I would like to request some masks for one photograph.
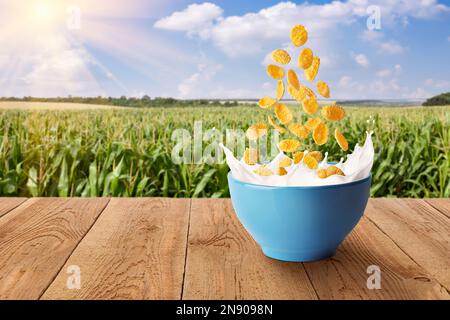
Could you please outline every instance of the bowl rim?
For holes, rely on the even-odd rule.
[[[372,177],[371,172],[366,178],[358,179],[359,180],[344,183],[328,185],[318,186],[275,186],[261,185],[253,183],[244,182],[234,178],[230,170],[227,175],[228,180],[232,179],[231,180],[236,183],[241,185],[245,185],[249,186],[253,188],[268,189],[266,190],[273,189],[278,189],[276,190],[285,189],[290,189],[288,190],[296,189],[303,190],[326,189],[333,189],[342,188],[358,184],[362,184],[368,181],[371,181]]]

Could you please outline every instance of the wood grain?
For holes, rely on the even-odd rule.
[[[436,298],[443,299],[448,299],[449,295],[440,284],[426,275],[425,271],[397,247],[395,243],[364,216],[355,228],[339,247],[336,256],[327,260],[310,263],[305,263],[305,267],[312,282],[318,294],[321,299],[432,299]],[[381,289],[368,289],[367,284],[368,275],[367,268],[372,265],[379,266],[381,273]]]
[[[27,198],[0,198],[0,217],[1,217],[13,209],[17,207],[27,200]]]
[[[229,199],[192,199],[190,228],[187,254],[185,283],[183,295],[183,299],[316,299],[317,297],[302,264],[282,262],[265,257],[259,247],[244,229],[237,219]]]
[[[450,218],[450,199],[446,198],[435,198],[431,199],[425,199],[426,202],[445,215],[449,218]]]
[[[370,203],[367,210],[367,216],[381,229],[407,254],[427,271],[431,277],[436,279],[450,291],[450,221],[447,217],[423,200],[415,199],[371,199]]]
[[[27,200],[22,198],[0,198],[0,299],[132,299],[385,299],[450,299],[449,259],[450,239],[449,199],[370,199],[364,217],[340,247],[335,257],[314,263],[287,263],[265,257],[258,246],[238,221],[229,199],[185,199],[139,198],[118,199],[36,198]],[[380,266],[381,273],[381,290],[371,290],[366,287],[368,265]],[[77,265],[81,270],[81,290],[67,289],[67,267]]]
[[[79,245],[42,298],[47,299],[179,299],[181,295],[188,227],[190,199],[138,198],[130,199],[111,199],[110,203],[91,230]],[[76,265],[80,267],[81,275],[81,288],[77,290],[67,288],[66,283],[68,276],[65,269],[71,265]]]
[[[35,198],[27,201],[17,208],[0,218],[0,299],[37,299],[48,286],[80,240],[89,229],[109,201],[105,199],[95,199]]]

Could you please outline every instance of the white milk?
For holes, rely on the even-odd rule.
[[[246,164],[243,159],[237,160],[229,149],[221,144],[226,156],[226,161],[231,171],[234,178],[243,182],[268,186],[317,186],[341,184],[363,179],[369,176],[373,164],[374,154],[374,150],[371,136],[373,132],[367,133],[366,140],[363,146],[356,145],[353,153],[349,154],[346,161],[341,160],[336,166],[344,172],[346,176],[337,175],[333,175],[324,179],[318,177],[316,170],[310,169],[302,162],[298,164],[293,164],[289,167],[285,168],[287,170],[287,174],[283,176],[279,176],[275,174],[270,176],[259,176],[254,172],[261,164],[251,165]],[[279,161],[286,156],[281,152],[269,163],[265,165],[275,173],[278,166]],[[319,169],[328,167],[327,159],[328,153],[326,153],[324,158],[319,164]]]

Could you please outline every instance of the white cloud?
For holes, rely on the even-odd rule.
[[[369,99],[374,98],[378,99],[389,98],[396,98],[417,99],[425,98],[431,96],[429,91],[420,86],[417,88],[412,90],[403,84],[394,76],[399,73],[399,68],[392,68],[383,69],[381,73],[384,77],[375,78],[366,82],[362,82],[347,75],[341,77],[338,82],[338,87],[339,89],[335,98],[340,99]],[[429,78],[426,83],[435,85],[435,81]],[[389,73],[390,77],[385,76]]]
[[[191,4],[184,10],[172,13],[170,16],[158,20],[154,25],[155,28],[177,31],[184,31],[188,33],[188,35],[197,35],[204,39],[208,38],[214,21],[223,15],[223,9],[212,3],[206,2],[201,4]]]
[[[407,86],[402,84],[397,78],[375,78],[366,82],[362,82],[358,79],[354,79],[348,75],[344,75],[339,80],[337,86],[338,89],[334,97],[338,99],[396,99],[400,98],[407,99],[423,99],[432,96],[432,92],[436,92],[436,90],[428,90],[421,85],[414,89],[411,89]],[[434,84],[436,81],[428,79],[426,83],[430,84],[430,83]],[[442,92],[442,88],[441,90],[438,92]]]
[[[241,88],[237,88],[231,89],[220,86],[212,91],[211,90],[210,96],[211,98],[215,98],[219,97],[225,99],[246,99],[253,98],[255,95],[255,91],[247,89]]]
[[[391,55],[395,54],[399,54],[404,52],[404,48],[402,46],[398,41],[394,40],[390,40],[386,39],[384,33],[378,31],[364,30],[360,35],[360,39],[378,48],[378,53]]]
[[[32,55],[29,59],[33,60],[33,66],[30,72],[25,74],[22,78],[25,87],[30,88],[34,96],[40,94],[45,96],[54,95],[57,90],[60,86],[61,81],[64,81],[66,94],[69,93],[76,94],[82,92],[91,85],[93,86],[91,90],[95,88],[99,89],[99,87],[92,78],[86,66],[87,62],[83,54],[82,49],[78,49],[62,47],[55,51],[51,51],[39,54]]]
[[[398,75],[402,72],[402,68],[400,64],[397,64],[392,67],[394,68],[387,68],[379,70],[376,74],[378,77],[382,78],[386,78],[391,76]]]
[[[37,1],[44,3],[49,2],[51,16],[47,19],[37,18],[34,5],[28,0],[0,0],[0,44],[0,95],[13,95],[17,96],[32,95],[40,96],[73,95],[93,96],[106,94],[117,95],[127,95],[131,93],[121,81],[132,87],[146,86],[157,92],[163,92],[165,83],[169,83],[192,64],[197,64],[196,56],[186,53],[178,43],[170,40],[154,31],[132,22],[132,19],[141,18],[147,19],[161,15],[161,9],[167,5],[165,1],[119,0],[101,0],[97,1],[79,0]],[[81,29],[67,30],[67,6],[81,6]],[[106,59],[104,65],[95,56],[102,52],[113,59]],[[107,69],[120,61],[119,73],[115,74]],[[140,85],[133,84],[136,78],[129,77],[131,71],[139,78]],[[126,76],[126,80],[120,78],[120,74]],[[121,69],[126,66],[127,71]],[[170,85],[173,91],[175,86]]]
[[[424,80],[424,85],[430,87],[432,87],[438,89],[443,89],[450,90],[450,81],[446,80],[435,80],[431,78]]]
[[[392,54],[399,54],[403,52],[405,50],[404,49],[397,41],[393,40],[391,40],[384,42],[380,43],[380,45],[379,49],[381,53]]]
[[[352,82],[352,78],[349,76],[342,76],[339,81],[338,84],[339,86],[343,88],[347,88],[347,87],[351,86]]]
[[[337,25],[342,24],[347,25],[359,18],[367,17],[366,9],[369,4],[368,0],[349,0],[347,1],[335,1],[324,4],[311,4],[307,2],[296,4],[292,2],[282,2],[255,12],[232,16],[224,16],[221,8],[210,3],[190,5],[185,10],[177,12],[156,22],[155,27],[186,32],[189,35],[197,35],[204,39],[208,39],[229,56],[251,55],[259,52],[273,44],[284,40],[292,25],[296,24],[300,21],[308,27],[311,38],[318,40],[336,30]],[[450,7],[438,3],[434,0],[410,1],[379,0],[370,2],[370,4],[381,6],[383,20],[405,22],[409,16],[416,18],[427,19],[445,12],[450,12]],[[400,44],[393,40],[384,40],[380,45],[381,52],[392,54],[402,53],[403,49]],[[366,31],[365,36],[369,41],[378,42],[383,36],[381,32]]]
[[[378,70],[377,75],[378,77],[385,78],[390,76],[392,72],[390,69],[383,69],[379,71]]]
[[[129,91],[131,92],[127,95],[130,97],[140,99],[145,95],[146,95],[146,93],[142,91],[134,89],[135,90]]]
[[[394,91],[398,91],[401,90],[401,86],[398,83],[398,79],[394,78],[395,79],[391,79],[389,82],[390,85]]]
[[[403,27],[407,27],[409,24],[409,20],[407,16],[403,16],[401,22]]]
[[[380,31],[375,30],[371,30],[367,29],[368,30],[364,30],[360,35],[360,39],[367,42],[375,43],[379,41],[384,38],[384,33],[383,33]]]
[[[307,26],[310,34],[310,38],[319,38],[339,23],[349,23],[352,19],[352,9],[350,4],[336,1],[329,4],[319,5],[311,5],[307,3],[299,5],[291,2],[281,2],[275,5],[261,10],[255,13],[248,13],[241,16],[215,17],[213,19],[209,19],[207,25],[202,25],[203,29],[203,33],[208,35],[207,37],[203,36],[203,39],[207,38],[211,40],[215,46],[219,48],[229,56],[251,55],[260,52],[267,47],[281,41],[286,41],[286,34],[288,34],[292,25],[296,24],[300,21]],[[194,24],[192,27],[185,25],[182,31],[186,32],[189,35],[198,34],[198,27]],[[155,27],[163,27],[166,21],[174,15],[156,21]]]
[[[410,17],[418,19],[430,19],[439,15],[450,13],[450,7],[440,3],[436,0],[401,0],[403,1],[395,0],[371,0],[370,5],[376,5],[381,8],[381,18],[383,27],[394,28],[401,24],[404,27],[408,25]],[[356,0],[358,6],[365,7],[369,6],[369,1],[365,0]]]
[[[227,99],[246,99],[265,96],[269,92],[276,92],[276,86],[274,82],[264,82],[261,86],[257,86],[249,88],[248,87],[244,88],[226,88],[223,86],[219,86],[211,91],[210,97],[215,98],[219,97]]]
[[[332,63],[332,61],[336,60],[336,57],[332,55],[328,55],[328,53],[322,53],[320,58],[320,62],[321,66],[330,66]]]
[[[71,44],[62,36],[57,34],[53,35],[46,34],[32,39],[28,39],[28,43],[20,46],[21,55],[9,53],[8,64],[2,66],[0,70],[0,96],[22,96],[26,95],[52,97],[56,96],[79,95],[87,95],[91,96],[106,95],[91,69],[99,68],[96,62],[83,47]]]
[[[282,2],[265,8],[259,11],[230,16],[218,11],[198,23],[200,27],[195,23],[166,27],[165,29],[184,31],[188,36],[196,36],[212,44],[230,57],[253,56],[279,48],[291,49],[288,36],[291,26],[300,22],[308,27],[309,35],[309,44],[322,59],[322,64],[331,59],[340,59],[334,49],[333,39],[338,37],[337,31],[342,30],[341,26],[348,26],[359,19],[363,21],[367,15],[366,9],[369,4],[368,0],[350,0],[346,1],[335,1],[325,4]],[[384,55],[394,55],[403,53],[407,49],[396,39],[391,38],[390,29],[408,25],[413,19],[429,19],[445,12],[450,12],[450,8],[434,0],[414,1],[374,0],[369,3],[378,5],[382,8],[383,32],[366,30],[361,33],[361,39],[371,45],[376,53]],[[356,97],[360,98],[377,97],[408,97],[423,94],[419,89],[410,90],[397,78],[402,72],[401,64],[395,64],[376,72],[377,77],[364,81],[354,78],[351,74],[342,76],[337,83],[338,90],[337,94],[341,97]],[[226,97],[254,97],[258,90],[273,91],[269,84],[265,83],[261,87],[233,89],[219,85],[207,94]],[[178,93],[193,96],[196,89],[191,89],[193,83],[199,83],[200,72],[196,72],[180,84]],[[357,52],[351,55],[357,65],[364,67],[377,63],[363,53]],[[259,55],[262,64],[267,65],[271,60],[269,55]],[[162,21],[169,21],[165,17],[154,25],[161,27]],[[188,7],[181,12],[189,11]],[[327,56],[327,52],[331,52],[331,56]],[[330,39],[330,34],[335,36]]]
[[[390,79],[375,79],[369,82],[365,87],[364,93],[368,97],[385,98],[398,98],[404,95],[406,88],[401,86],[396,78]]]
[[[357,64],[363,67],[367,67],[369,65],[369,61],[365,54],[359,53],[361,54],[352,54],[353,59],[354,59]]]
[[[271,52],[267,53],[264,57],[264,58],[261,62],[262,65],[264,66],[268,66],[268,65],[273,63],[272,57],[271,56]]]
[[[115,79],[115,77],[112,72],[108,71],[106,71],[105,74],[107,77],[107,78],[111,79]]]
[[[441,89],[450,90],[450,81],[444,80],[440,80],[442,81],[438,81],[435,85],[435,88]]]
[[[368,98],[367,93],[367,88],[364,84],[359,81],[355,80],[350,76],[344,74],[339,80],[337,86],[338,90],[336,90],[334,96],[336,99],[361,98]]]
[[[446,5],[438,3],[438,1],[434,0],[407,1],[406,1],[390,0],[385,2],[386,5],[382,7],[385,11],[389,12],[391,16],[397,14],[399,17],[408,16],[421,19],[428,19],[433,17],[442,13],[450,13],[450,8]],[[380,1],[381,3],[384,1]]]
[[[183,99],[188,98],[197,98],[204,97],[209,94],[207,89],[209,83],[219,71],[222,67],[222,65],[213,63],[202,63],[197,66],[197,71],[181,82],[178,86],[178,97]]]
[[[403,95],[404,98],[415,99],[423,99],[431,96],[431,94],[426,90],[421,87],[419,87],[411,91],[406,91]]]
[[[388,79],[379,79],[375,80],[369,84],[369,88],[368,91],[372,93],[376,93],[378,95],[382,97],[399,97],[407,88],[403,87],[398,83],[398,79],[393,78],[393,79],[386,80]]]
[[[273,82],[264,82],[262,86],[262,89],[265,91],[274,91],[276,90],[275,86]]]
[[[434,80],[430,78],[428,80],[427,78],[424,82],[425,85],[430,86],[434,84]]]

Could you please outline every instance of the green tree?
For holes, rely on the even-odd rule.
[[[423,106],[439,106],[450,105],[450,92],[446,92],[448,93],[443,93],[428,99],[423,103]]]

